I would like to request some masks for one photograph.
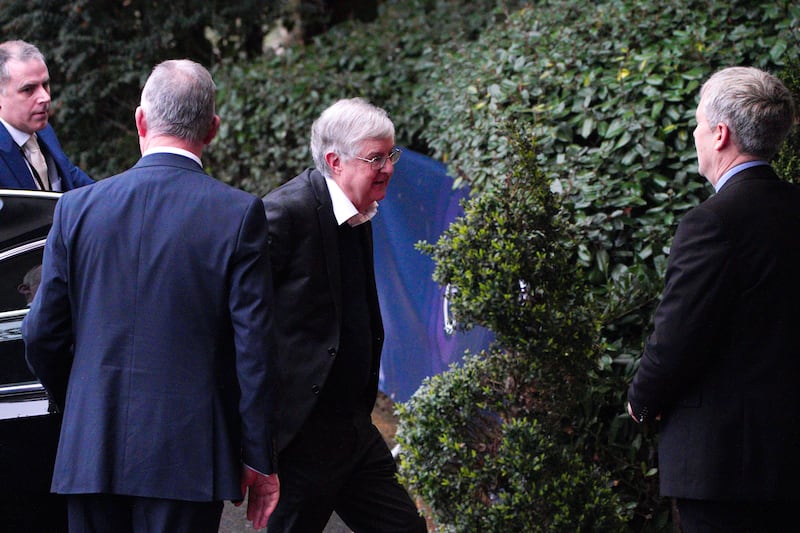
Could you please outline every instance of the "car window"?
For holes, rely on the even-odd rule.
[[[29,369],[25,360],[25,349],[21,333],[22,322],[28,311],[29,305],[38,289],[44,244],[52,221],[52,214],[59,194],[34,191],[10,190],[0,190],[0,421],[28,417],[36,417],[48,414],[49,406],[46,394]]]
[[[43,241],[32,248],[20,252],[0,254],[0,305],[0,313],[28,308],[41,281],[41,268],[43,248]]]
[[[20,244],[44,238],[52,223],[53,211],[59,195],[55,193],[39,193],[31,191],[12,191],[4,190],[0,198],[0,251],[7,250]]]
[[[28,246],[19,252],[8,252],[1,254],[0,267],[0,335],[0,384],[6,384],[32,381],[35,379],[29,370],[24,359],[24,347],[20,330],[22,321],[39,285],[43,246],[43,241],[33,246]]]

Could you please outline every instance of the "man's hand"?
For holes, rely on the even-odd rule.
[[[643,423],[648,417],[648,411],[647,407],[643,408],[641,413],[639,417],[635,415],[631,404],[627,401],[627,411],[630,417],[638,424]],[[656,421],[661,421],[661,413],[652,418]]]
[[[266,527],[269,517],[274,510],[279,500],[279,481],[277,473],[267,476],[259,473],[246,466],[243,466],[241,487],[243,499],[247,495],[247,519],[251,521],[255,530]],[[246,493],[249,486],[249,495]],[[241,501],[235,505],[241,505]]]
[[[640,423],[639,419],[636,417],[634,413],[631,405],[630,402],[627,402],[627,411],[629,415],[637,424]]]

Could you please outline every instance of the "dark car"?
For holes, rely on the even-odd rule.
[[[26,366],[20,328],[39,283],[43,249],[59,193],[0,189],[0,480],[0,531],[23,532],[66,532],[66,510],[64,497],[50,494],[49,490],[61,422],[61,416],[51,407],[44,389]]]

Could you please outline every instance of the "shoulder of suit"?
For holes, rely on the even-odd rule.
[[[711,205],[744,202],[750,203],[754,201],[753,196],[771,191],[796,188],[798,186],[780,178],[770,166],[763,165],[749,168],[742,171],[731,177],[719,191],[709,197],[703,204]]]
[[[192,169],[184,172],[186,176],[196,176],[192,186],[201,188],[208,195],[218,200],[216,203],[222,208],[228,206],[238,208],[248,207],[252,204],[260,206],[260,201],[258,197],[251,193],[237,188],[213,178],[200,169],[196,172]],[[105,190],[124,190],[130,188],[140,188],[149,175],[158,176],[158,172],[153,173],[154,166],[134,166],[120,173],[98,181],[93,184],[91,188],[87,187],[77,188],[73,191],[86,190],[87,195],[89,190],[102,196]],[[73,194],[72,190],[64,194]]]
[[[283,202],[295,199],[303,202],[307,202],[309,198],[316,196],[320,187],[326,188],[324,178],[319,172],[314,169],[306,169],[305,171],[269,192],[263,198],[265,202],[276,201],[279,199]]]
[[[12,149],[12,148],[16,149],[16,144],[13,139],[10,133],[0,121],[0,148],[4,151],[8,151]]]
[[[312,189],[316,190],[325,185],[325,178],[320,172],[313,168],[308,168],[299,175],[292,179],[289,183],[294,182],[300,182],[306,187],[310,186]]]

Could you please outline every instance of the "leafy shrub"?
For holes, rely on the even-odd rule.
[[[664,526],[666,506],[657,498],[655,437],[635,427],[623,416],[624,396],[663,283],[670,242],[680,216],[707,196],[711,190],[696,173],[696,158],[690,134],[701,83],[716,70],[734,64],[754,65],[792,80],[800,39],[800,8],[794,2],[758,3],[736,1],[724,4],[696,1],[648,3],[618,0],[590,3],[563,0],[532,3],[463,47],[436,49],[441,69],[434,71],[421,97],[430,117],[423,136],[432,154],[448,163],[451,173],[470,184],[475,192],[490,188],[508,173],[513,152],[504,131],[507,120],[528,121],[536,141],[540,168],[574,210],[574,227],[561,237],[576,244],[575,264],[586,270],[598,316],[603,320],[604,349],[593,372],[576,432],[614,475],[617,490],[627,505],[637,508],[633,528]],[[797,140],[783,151],[776,166],[788,179],[797,176]],[[480,300],[463,301],[485,315],[503,314]],[[483,241],[473,250],[443,250],[456,254],[476,254],[491,248]]]
[[[397,434],[403,446],[400,468],[402,481],[412,488],[434,511],[434,520],[441,531],[465,532],[618,531],[623,528],[619,501],[613,493],[608,475],[538,423],[531,414],[514,414],[507,396],[508,378],[505,355],[501,352],[468,357],[462,365],[428,379],[409,401],[399,407],[401,423]]]
[[[435,280],[456,288],[451,297],[451,310],[461,324],[479,324],[493,329],[499,345],[489,353],[467,359],[465,364],[426,381],[407,404],[401,406],[397,438],[407,452],[401,462],[401,475],[433,510],[436,523],[451,531],[495,531],[612,530],[621,528],[621,505],[612,492],[609,474],[590,460],[592,456],[574,437],[574,422],[594,360],[598,328],[584,297],[588,292],[580,273],[569,261],[574,252],[560,233],[567,229],[568,215],[549,188],[549,181],[538,169],[530,135],[514,133],[512,147],[516,165],[507,179],[495,181],[483,194],[465,203],[465,214],[449,227],[436,245],[420,245],[436,259]]]
[[[465,205],[465,214],[450,226],[435,245],[420,243],[419,248],[432,256],[436,264],[433,277],[440,285],[452,287],[449,297],[451,313],[465,329],[476,323],[493,331],[499,344],[510,351],[537,358],[539,388],[547,381],[558,393],[558,405],[571,406],[569,390],[581,390],[585,383],[583,379],[593,364],[596,321],[589,314],[586,298],[588,291],[579,271],[574,268],[571,240],[564,236],[569,229],[567,212],[557,196],[550,191],[549,181],[538,168],[530,134],[513,131],[507,135],[516,138],[513,157],[518,163],[506,178],[495,181],[491,187]]]
[[[797,119],[797,124],[790,132],[773,164],[778,174],[790,181],[800,184],[800,56],[795,55],[789,62],[787,66],[781,73],[781,77],[788,89],[792,92],[796,107]]]

